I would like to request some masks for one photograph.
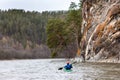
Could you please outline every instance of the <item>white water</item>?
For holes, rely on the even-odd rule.
[[[58,68],[64,66],[66,61],[67,60],[59,59],[39,59],[37,60],[12,60],[0,61],[0,80],[120,80],[120,64],[102,64],[88,63],[84,63],[74,64],[73,67],[73,71],[71,72],[65,72],[62,70],[58,70]]]

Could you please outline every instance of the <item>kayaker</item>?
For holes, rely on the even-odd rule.
[[[72,64],[68,64],[70,63],[68,61],[66,66],[63,67],[67,70],[71,70],[72,66]]]

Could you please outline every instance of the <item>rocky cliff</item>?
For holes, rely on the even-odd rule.
[[[80,45],[81,45],[82,54],[86,55],[85,56],[85,59],[88,60],[101,61],[99,60],[112,61],[118,61],[120,57],[120,0],[83,0],[83,4],[82,13],[83,20],[82,27],[83,37]]]

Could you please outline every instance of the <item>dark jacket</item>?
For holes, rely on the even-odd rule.
[[[67,63],[66,67],[65,65],[64,67],[66,70],[70,70],[72,68],[72,64]]]

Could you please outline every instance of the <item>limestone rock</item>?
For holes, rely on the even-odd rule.
[[[80,46],[81,44],[81,49],[82,49],[85,55],[86,59],[91,60],[95,59],[96,61],[99,60],[108,59],[112,57],[112,59],[118,59],[119,61],[120,43],[120,0],[83,0],[83,6],[82,13],[83,19],[82,28],[83,36]]]

